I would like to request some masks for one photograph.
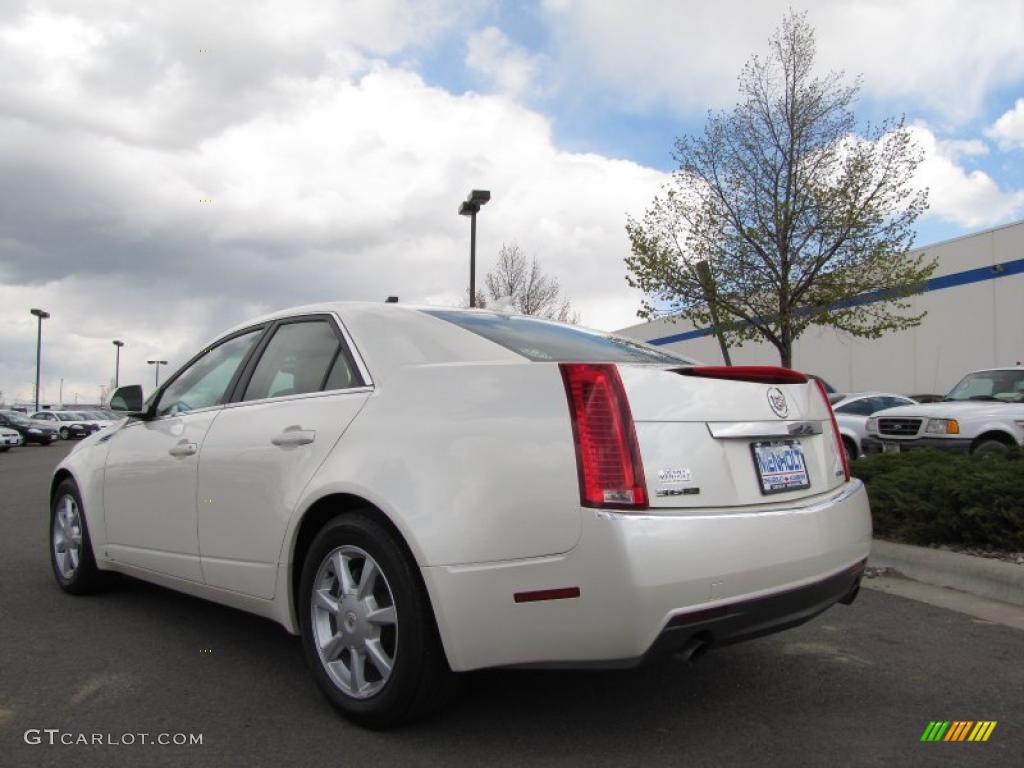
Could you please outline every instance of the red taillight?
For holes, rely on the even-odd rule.
[[[678,370],[678,374],[708,378],[741,381],[770,384],[791,384],[806,383],[808,379],[804,374],[790,369],[773,366],[696,366]]]
[[[642,464],[634,427],[627,399],[617,368],[614,364],[560,363],[560,367],[567,395],[576,449],[581,501],[583,506],[637,509],[647,508],[647,497]]]
[[[841,435],[827,391],[820,380],[815,379],[815,383],[829,413],[836,449],[841,459],[845,480],[849,481],[851,477],[848,455],[842,441]]]

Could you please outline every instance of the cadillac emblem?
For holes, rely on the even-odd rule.
[[[784,419],[788,417],[789,413],[788,408],[788,404],[784,395],[781,390],[776,387],[772,387],[767,390],[767,399],[770,406],[773,411],[779,418]]]

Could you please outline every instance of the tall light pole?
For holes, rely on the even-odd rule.
[[[39,410],[40,371],[41,341],[41,328],[42,320],[50,317],[49,313],[41,309],[35,308],[30,310],[32,315],[36,316],[38,320],[37,341],[36,369],[35,388],[35,411]]]
[[[124,346],[124,342],[119,340],[113,340],[113,344],[116,348],[115,373],[115,390],[119,385],[119,358],[120,348]]]
[[[476,307],[475,282],[475,256],[476,234],[476,217],[481,207],[489,201],[491,196],[490,192],[486,190],[472,190],[466,200],[460,204],[458,215],[471,217],[470,277],[470,308]]]
[[[168,364],[166,360],[148,360],[147,363],[155,366],[155,386],[159,388],[159,366]]]

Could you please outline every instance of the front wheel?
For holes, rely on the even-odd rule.
[[[51,506],[50,545],[51,564],[58,584],[65,592],[77,595],[88,594],[104,590],[116,582],[117,574],[101,571],[97,568],[81,499],[77,487],[73,481],[66,479],[59,485]]]
[[[1007,455],[1010,449],[1008,445],[998,440],[986,439],[978,443],[972,450],[972,455],[987,457],[999,457]]]
[[[316,682],[333,706],[354,722],[370,728],[390,728],[423,716],[442,705],[451,693],[454,680],[442,649],[428,597],[411,560],[388,531],[367,515],[355,514],[332,519],[318,534],[305,558],[300,585],[299,613],[305,654]]]
[[[70,433],[68,428],[65,427],[60,429],[60,438],[67,441],[70,437]]]

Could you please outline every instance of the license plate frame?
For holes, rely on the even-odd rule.
[[[883,445],[882,452],[888,454],[898,454],[902,452],[902,447],[900,444],[887,441],[883,441]]]
[[[810,478],[803,449],[799,440],[764,440],[750,443],[752,459],[758,482],[762,495],[770,495],[800,490],[806,490],[811,487]],[[794,453],[799,459],[800,468],[774,470],[766,474],[762,465],[762,460],[767,449],[776,449],[771,453],[777,453],[779,448],[785,448]]]

